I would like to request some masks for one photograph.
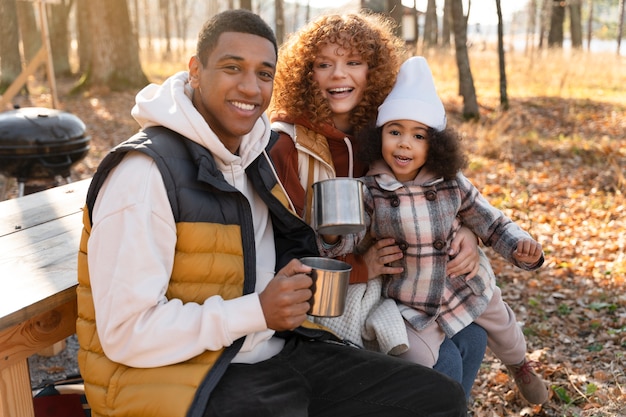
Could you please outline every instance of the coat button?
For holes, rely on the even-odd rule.
[[[428,201],[433,201],[435,200],[437,195],[436,191],[432,190],[428,190],[427,192],[426,190],[425,196]]]
[[[442,240],[435,240],[437,241],[433,242],[433,247],[438,250],[442,250],[445,246],[445,242]]]
[[[400,242],[399,241],[398,246],[403,252],[407,250],[408,248],[408,244],[405,242]]]
[[[394,207],[398,207],[400,205],[400,201],[398,197],[394,197],[391,201],[391,206]]]

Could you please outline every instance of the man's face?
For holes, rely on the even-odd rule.
[[[225,146],[233,153],[237,151],[243,135],[249,133],[259,118],[268,107],[273,89],[273,81],[276,64],[276,56],[274,46],[269,40],[259,36],[245,33],[225,32],[220,35],[216,46],[209,55],[204,67],[198,57],[192,57],[189,64],[190,82],[194,90],[192,101],[194,105]]]

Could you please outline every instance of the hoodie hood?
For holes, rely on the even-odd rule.
[[[234,155],[226,148],[194,106],[191,100],[193,90],[188,82],[189,76],[187,71],[182,71],[170,77],[161,85],[151,84],[142,89],[137,95],[131,114],[143,129],[153,126],[164,126],[182,135],[208,149],[215,157],[219,165],[226,166],[241,165],[244,169],[261,154],[269,142],[270,134],[270,122],[264,113],[249,133],[243,137],[239,150],[239,155]]]

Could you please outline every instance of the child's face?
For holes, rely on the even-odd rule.
[[[327,100],[333,115],[333,120],[337,128],[345,131],[350,130],[351,126],[347,125],[350,113],[361,101],[367,84],[368,65],[359,54],[340,48],[335,44],[326,44],[320,48],[313,64],[313,80],[319,84],[322,93]]]
[[[423,165],[425,164],[428,150],[428,126],[418,122],[410,120],[395,120],[387,123],[383,126],[382,133],[382,157],[389,166],[398,180],[402,182],[414,180]]]

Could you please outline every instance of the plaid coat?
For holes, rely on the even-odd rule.
[[[445,274],[450,243],[461,224],[472,230],[480,239],[510,262],[526,270],[537,269],[543,262],[543,258],[533,266],[516,262],[512,255],[519,240],[531,236],[488,202],[463,174],[459,173],[454,180],[442,180],[422,171],[413,182],[402,183],[397,181],[385,163],[380,161],[373,165],[367,176],[362,178],[366,186],[364,192],[366,231],[358,235],[348,235],[332,248],[321,248],[323,252],[333,256],[354,251],[363,252],[379,238],[393,237],[404,253],[404,258],[396,262],[404,268],[403,274],[384,277],[382,295],[396,300],[403,315],[418,331],[436,321],[448,336],[452,336],[472,322],[483,313],[493,293],[495,278],[486,256],[481,252],[481,267],[478,275],[469,281],[464,276],[451,279]]]

